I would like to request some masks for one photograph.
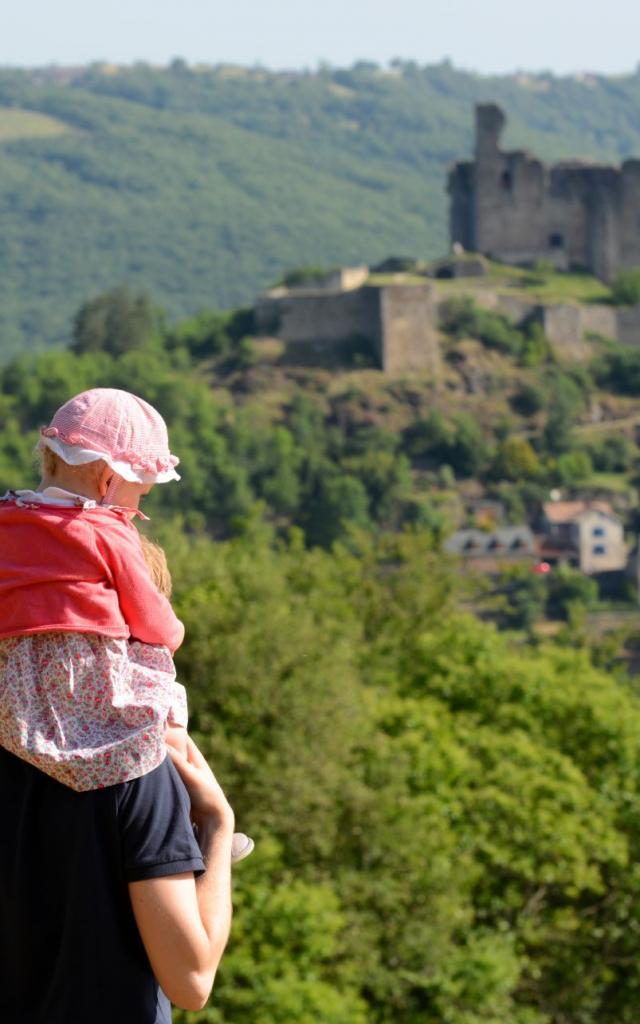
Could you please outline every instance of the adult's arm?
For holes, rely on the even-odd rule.
[[[202,754],[189,737],[186,758],[170,747],[169,753],[188,790],[206,869],[196,880],[191,872],[131,882],[129,889],[134,916],[154,974],[164,992],[173,1003],[186,1010],[200,1010],[208,1000],[229,933],[231,918],[231,845],[234,823],[233,814],[221,789]]]

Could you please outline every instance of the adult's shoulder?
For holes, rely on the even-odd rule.
[[[119,786],[117,796],[117,809],[123,846],[125,876],[129,882],[189,871],[201,873],[205,868],[190,818],[190,801],[185,788],[170,758],[166,757],[158,767],[148,774]]]

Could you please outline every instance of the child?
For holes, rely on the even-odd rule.
[[[155,769],[166,756],[165,740],[180,748],[186,744],[187,709],[185,691],[176,681],[171,655],[183,640],[184,630],[162,589],[154,584],[133,519],[139,514],[138,503],[154,484],[180,479],[175,470],[178,461],[169,451],[166,425],[155,409],[132,394],[112,389],[92,389],[71,399],[57,411],[50,426],[41,432],[43,479],[38,490],[10,492],[0,500],[0,745],[79,792],[127,781]],[[251,852],[253,841],[239,833],[234,839],[235,861]],[[157,553],[146,548],[158,581]]]

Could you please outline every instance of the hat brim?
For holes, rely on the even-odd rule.
[[[57,455],[66,463],[73,466],[83,465],[102,460],[117,474],[125,480],[132,483],[149,484],[159,484],[181,479],[179,475],[174,468],[153,473],[134,470],[130,463],[114,460],[107,454],[64,443],[57,437],[49,437],[42,435],[36,446],[37,451],[46,446]]]

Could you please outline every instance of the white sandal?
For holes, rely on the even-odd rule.
[[[235,864],[249,856],[253,851],[255,846],[254,842],[250,837],[243,833],[234,833],[232,840],[231,855],[231,863]]]

